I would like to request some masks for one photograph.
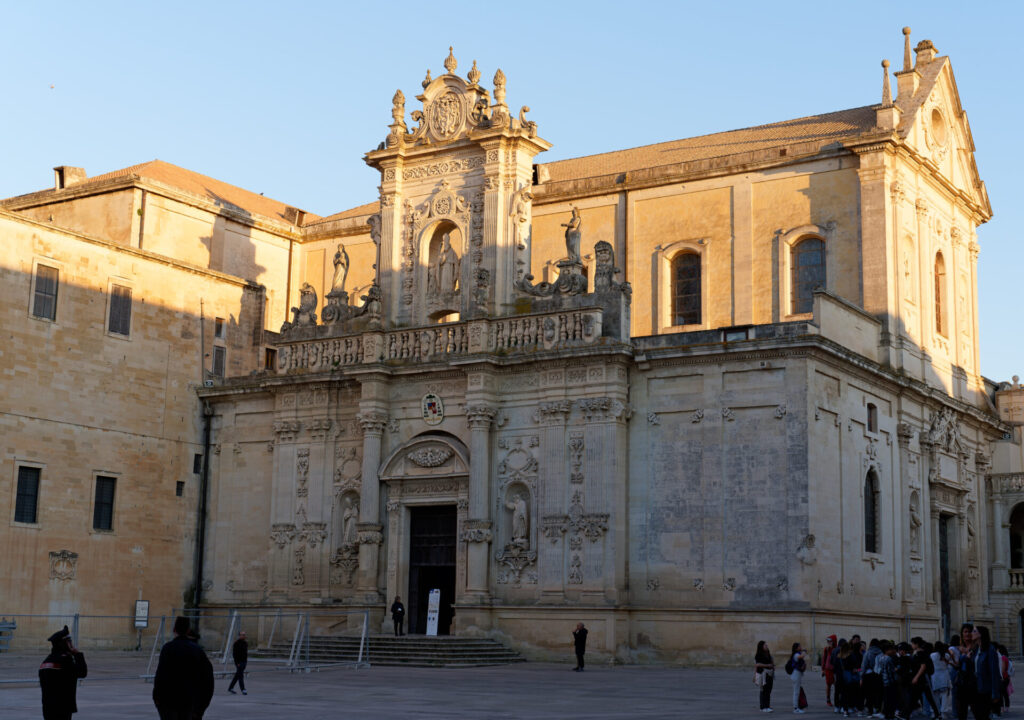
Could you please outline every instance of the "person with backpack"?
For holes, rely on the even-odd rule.
[[[793,690],[792,701],[795,714],[804,714],[807,703],[802,687],[802,680],[807,667],[807,654],[798,641],[792,644],[791,654],[785,668],[792,681]]]
[[[930,654],[931,649],[921,637],[914,637],[911,641],[912,652],[911,665],[913,672],[913,676],[910,683],[911,694],[910,701],[910,708],[916,707],[920,703],[922,710],[927,711],[924,701],[931,707],[933,720],[941,720],[941,716],[932,695],[930,682],[935,670]]]

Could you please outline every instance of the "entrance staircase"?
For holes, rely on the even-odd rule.
[[[372,665],[418,667],[468,667],[498,665],[525,662],[525,658],[494,640],[448,636],[407,635],[400,637],[382,634],[368,636],[363,659]],[[360,638],[348,636],[310,636],[309,641],[309,664],[355,662],[359,657]],[[291,651],[290,643],[282,642],[251,653],[254,658],[288,658]]]

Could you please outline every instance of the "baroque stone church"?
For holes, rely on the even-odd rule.
[[[593,652],[622,659],[748,656],[759,638],[818,645],[828,633],[936,637],[966,619],[990,621],[1010,647],[1020,647],[1018,617],[1024,604],[1024,480],[1018,422],[1024,420],[1024,389],[981,377],[977,325],[978,228],[992,215],[950,63],[927,39],[911,49],[909,28],[894,91],[885,61],[880,104],[559,162],[542,162],[549,144],[524,107],[514,112],[500,68],[487,88],[475,61],[463,77],[451,50],[436,78],[428,72],[410,115],[403,90],[394,93],[387,135],[363,160],[381,173],[378,201],[324,218],[158,161],[92,179],[78,168],[58,167],[54,189],[1,201],[0,219],[20,258],[3,301],[25,347],[45,336],[58,353],[76,353],[60,336],[87,332],[60,314],[98,314],[98,353],[54,380],[39,399],[6,387],[3,412],[9,473],[11,574],[25,583],[23,602],[85,608],[74,580],[126,560],[105,599],[150,595],[170,608],[190,585],[206,607],[339,607],[370,610],[379,624],[392,597],[406,598],[411,632],[424,632],[428,591],[442,590],[441,633],[497,635],[527,651],[561,648],[573,623],[588,624]],[[46,504],[59,495],[61,452],[61,438],[94,439],[98,427],[135,440],[88,463],[89,477],[66,479],[84,499],[93,528]],[[109,412],[78,405],[71,388],[106,394]],[[104,373],[112,362],[136,382],[116,383]],[[152,501],[174,490],[186,502],[166,508]],[[48,550],[50,574],[30,567]],[[25,511],[35,478],[36,515]]]

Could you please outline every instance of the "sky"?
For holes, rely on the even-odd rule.
[[[1024,226],[1019,173],[1024,166],[1018,130],[1024,114],[1017,63],[1024,4],[1009,2],[759,2],[650,2],[444,3],[238,2],[0,2],[0,198],[52,187],[54,165],[83,166],[90,176],[159,158],[324,216],[376,199],[378,178],[361,157],[385,138],[394,90],[403,89],[411,111],[427,68],[438,75],[451,44],[463,77],[476,58],[486,87],[498,66],[506,73],[509,107],[530,106],[541,136],[555,145],[537,161],[546,162],[877,103],[881,98],[883,57],[902,65],[902,26],[911,26],[913,43],[931,38],[941,55],[949,55],[975,140],[977,165],[990,195],[995,217],[979,230],[979,309],[983,374],[999,382],[1024,371],[1024,334],[1013,328],[1022,297],[1024,254],[1016,229]]]

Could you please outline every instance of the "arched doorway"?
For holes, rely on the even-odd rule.
[[[466,587],[466,544],[460,538],[468,510],[468,450],[459,438],[448,433],[434,431],[416,436],[393,452],[385,462],[380,474],[388,515],[386,542],[387,571],[386,578],[388,603],[398,594],[406,603],[409,633],[421,634],[426,632],[428,599],[431,590],[438,589],[441,593],[437,633],[443,635],[452,632],[455,603]]]
[[[1020,503],[1015,506],[1011,512],[1009,526],[1010,541],[1009,543],[1010,553],[1009,564],[1011,570],[1024,570],[1024,503]]]

